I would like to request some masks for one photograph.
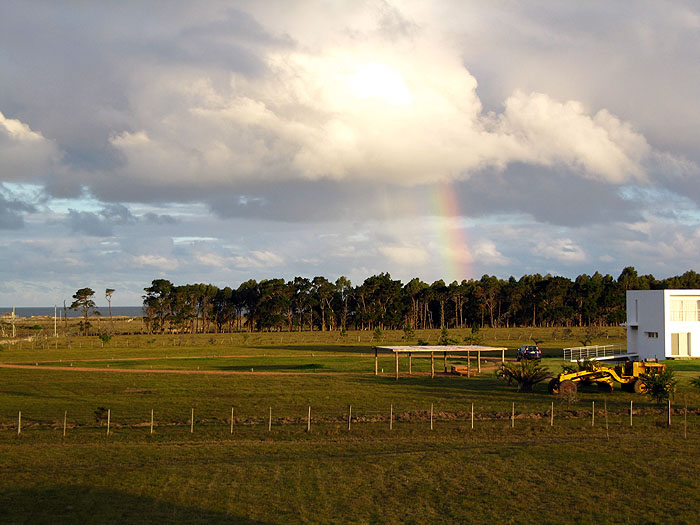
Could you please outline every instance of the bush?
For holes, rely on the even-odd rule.
[[[480,334],[479,335],[479,330],[478,325],[474,324],[471,329],[471,333],[464,337],[464,342],[470,345],[478,345],[482,342],[482,338]]]
[[[112,337],[112,335],[104,333],[102,333],[98,335],[98,337],[101,341],[104,344],[108,344]]]
[[[512,363],[503,363],[496,371],[496,376],[504,380],[509,386],[517,382],[518,391],[523,392],[532,392],[535,384],[542,382],[553,377],[548,368],[544,367],[540,362],[531,360],[524,360],[516,364]]]
[[[97,423],[101,425],[104,421],[105,423],[107,419],[107,409],[104,407],[98,407],[94,412],[95,419]]]
[[[373,340],[379,342],[382,340],[383,335],[383,331],[378,327],[374,330],[373,335]]]
[[[690,380],[690,385],[697,389],[700,390],[700,376],[698,377]]]
[[[450,337],[447,328],[443,326],[441,333],[441,335],[438,341],[438,345],[442,346],[446,346],[459,344],[459,340],[455,338]]]
[[[673,372],[667,368],[659,372],[653,371],[647,374],[641,374],[639,378],[643,383],[646,390],[646,394],[653,398],[659,404],[667,400],[675,390],[675,387],[678,381],[675,377]]]

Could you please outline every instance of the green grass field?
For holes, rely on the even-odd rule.
[[[0,523],[86,522],[96,523],[211,522],[272,523],[293,522],[368,522],[641,523],[695,523],[700,455],[700,396],[688,383],[700,374],[700,361],[669,362],[680,381],[673,403],[672,425],[666,426],[666,410],[645,397],[618,391],[605,395],[585,387],[571,404],[548,395],[543,383],[531,394],[521,394],[497,380],[491,370],[472,378],[439,374],[431,380],[428,359],[414,360],[414,375],[393,378],[393,357],[379,359],[385,373],[374,377],[374,361],[369,334],[268,334],[200,336],[117,336],[104,349],[97,340],[75,338],[0,347],[0,362],[28,365],[22,369],[0,368]],[[559,348],[579,343],[550,338],[542,343],[551,356],[543,361],[554,373],[560,370]],[[510,334],[493,332],[484,344],[514,348],[527,341],[513,329]],[[401,334],[387,334],[381,344],[402,344]],[[629,421],[630,400],[634,402],[633,427]],[[110,435],[107,431],[105,408],[110,411]],[[353,417],[348,431],[347,414],[351,404]],[[204,371],[243,372],[232,374],[208,374]],[[151,409],[154,415],[154,433],[150,432]],[[311,430],[307,432],[309,405],[311,409]],[[22,433],[17,434],[20,410]],[[549,416],[554,402],[554,425]]]

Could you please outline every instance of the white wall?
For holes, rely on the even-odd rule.
[[[639,353],[639,359],[664,359],[665,353],[664,290],[629,290],[627,294],[627,340],[628,353]],[[657,334],[659,337],[649,337],[649,334]]]
[[[627,327],[628,353],[638,353],[640,359],[664,359],[672,357],[672,340],[673,334],[681,334],[679,338],[685,340],[690,333],[690,345],[688,349],[688,355],[694,357],[700,357],[700,322],[694,314],[691,320],[671,320],[672,301],[676,299],[692,301],[700,301],[700,290],[631,290],[626,293],[627,307]]]

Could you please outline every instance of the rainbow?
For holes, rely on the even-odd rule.
[[[466,237],[466,229],[460,222],[461,213],[454,189],[451,183],[443,182],[435,185],[432,200],[434,212],[436,216],[436,233],[440,250],[440,259],[442,266],[440,276],[448,284],[455,280],[460,281],[473,277],[472,273],[471,256]]]

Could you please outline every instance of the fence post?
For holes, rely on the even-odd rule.
[[[474,405],[475,404],[471,403],[471,428],[473,431],[474,427]]]
[[[190,433],[193,433],[194,425],[194,408],[191,408],[191,426]]]
[[[433,430],[433,403],[431,403],[430,416],[430,429]]]
[[[685,400],[684,419],[684,438],[687,439],[687,393],[685,396]]]
[[[151,409],[151,413],[150,428],[150,434],[153,434],[154,420],[154,411],[155,410]]]
[[[67,413],[67,412],[68,411],[64,411],[63,431],[63,436],[65,439],[66,433]]]
[[[595,420],[595,401],[592,401],[592,413],[591,426],[594,426]]]
[[[512,408],[511,426],[513,429],[514,427],[515,411],[514,407],[514,403],[513,401]]]
[[[230,429],[230,433],[233,434],[234,422],[234,409],[235,408],[231,407],[231,412]]]
[[[349,405],[348,414],[348,431],[352,430],[351,429],[352,408],[352,407],[353,406]]]
[[[434,352],[431,352],[431,378],[434,378],[435,371],[434,364]]]
[[[634,426],[633,425],[633,400],[630,400],[630,427]]]
[[[310,404],[308,408],[307,425],[307,432],[310,432],[311,425],[310,420],[311,422],[311,407]]]
[[[668,419],[667,424],[670,428],[671,424],[671,400],[669,396],[668,403],[668,409],[667,407]]]
[[[399,378],[399,355],[398,351],[395,351],[395,377],[397,381]]]
[[[271,407],[269,407],[269,411],[268,426],[268,432],[272,431],[271,430],[271,416],[272,414]]]
[[[111,414],[111,409],[108,409],[107,426],[107,435],[111,434],[110,433]]]
[[[17,434],[18,436],[21,435],[21,411],[19,411],[18,414],[18,421]]]
[[[391,404],[390,407],[390,430],[393,430],[393,404]]]
[[[550,426],[553,426],[554,414],[554,405],[553,400],[551,404],[550,422]]]

